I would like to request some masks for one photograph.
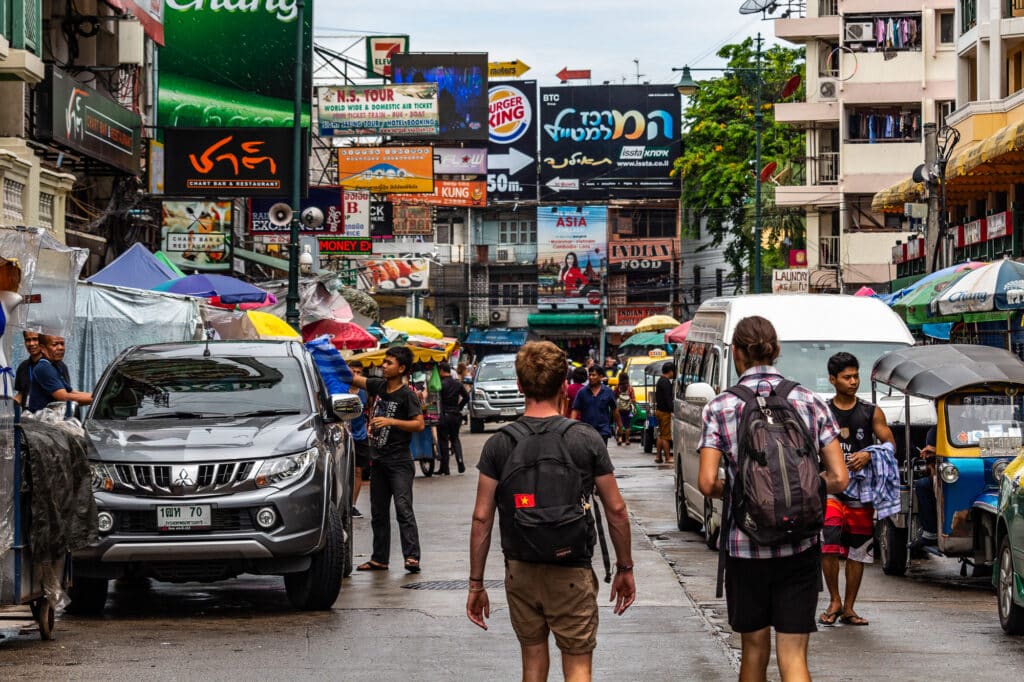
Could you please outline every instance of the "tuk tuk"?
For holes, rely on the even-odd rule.
[[[654,349],[642,356],[632,356],[627,359],[623,370],[629,378],[630,383],[636,397],[636,408],[633,413],[630,428],[631,435],[638,434],[645,454],[653,453],[657,434],[657,423],[653,408],[655,391],[654,387],[661,375],[661,369],[665,361],[670,360],[670,356],[663,349]]]
[[[971,565],[975,577],[990,574],[995,552],[996,522],[999,482],[1008,464],[1020,453],[1024,428],[1024,363],[1007,350],[979,345],[954,344],[910,347],[881,356],[872,369],[872,396],[877,402],[881,386],[903,394],[908,412],[911,395],[934,401],[937,411],[935,462],[927,462],[919,455],[923,444],[910,443],[910,430],[906,428],[901,468],[901,512],[877,523],[876,537],[884,573],[902,576],[910,565],[912,540],[916,537],[920,522],[919,502],[913,492],[916,479],[927,489],[929,482],[935,494],[937,538],[936,545],[921,548],[933,554],[960,559],[963,577]]]

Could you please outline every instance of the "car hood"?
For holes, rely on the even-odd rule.
[[[518,387],[517,382],[508,380],[494,380],[492,381],[486,381],[475,384],[475,388],[487,391],[518,391]]]
[[[316,439],[315,414],[235,419],[132,421],[88,420],[85,425],[90,447],[90,457],[110,462],[161,462],[172,463],[256,459],[299,452],[313,445]]]

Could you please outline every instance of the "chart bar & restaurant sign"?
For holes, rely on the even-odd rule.
[[[288,128],[165,128],[165,190],[167,194],[179,196],[280,196],[290,190],[292,179],[292,130]]]

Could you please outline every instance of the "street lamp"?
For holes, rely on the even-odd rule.
[[[672,71],[682,71],[676,90],[685,97],[691,97],[697,92],[698,84],[692,77],[692,71],[704,71],[746,73],[754,73],[756,80],[756,101],[754,118],[756,139],[755,146],[755,212],[754,235],[754,272],[753,293],[761,293],[762,241],[762,140],[764,120],[762,107],[763,39],[759,32],[756,38],[756,56],[755,67],[690,68],[687,64],[680,68],[673,67]]]
[[[292,216],[289,235],[289,255],[288,286],[286,298],[286,322],[298,332],[300,327],[298,285],[300,261],[299,257],[300,219],[300,208],[302,184],[302,128],[304,13],[304,0],[296,0],[296,53],[293,110],[293,139]]]

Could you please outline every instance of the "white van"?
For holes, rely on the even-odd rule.
[[[677,519],[679,530],[705,530],[705,538],[710,547],[716,546],[721,502],[706,500],[698,489],[699,443],[702,411],[707,401],[737,382],[730,351],[734,329],[741,319],[757,314],[773,322],[782,348],[776,366],[783,375],[827,398],[835,393],[828,379],[827,360],[837,352],[846,351],[858,357],[861,374],[861,398],[871,401],[871,370],[876,360],[887,352],[914,344],[914,339],[901,318],[882,302],[874,298],[821,294],[790,294],[782,295],[751,295],[715,298],[703,303],[695,314],[685,343],[679,345],[674,358],[678,368],[673,423]],[[894,431],[898,445],[903,443],[904,405],[902,396],[880,396],[878,402]],[[929,402],[917,400],[911,402],[912,425],[916,442],[922,442],[928,426],[935,423],[935,409]]]

